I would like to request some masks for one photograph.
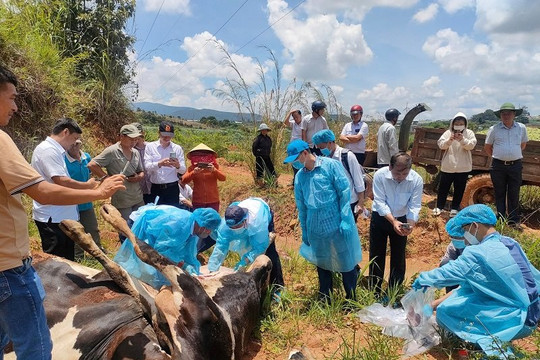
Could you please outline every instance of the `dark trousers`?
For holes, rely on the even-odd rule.
[[[495,192],[495,199],[498,217],[504,217],[508,219],[509,223],[520,223],[519,202],[519,197],[520,187],[522,183],[522,170],[523,166],[521,160],[517,161],[510,165],[504,165],[504,163],[496,159],[493,159],[490,172],[491,178]]]
[[[323,156],[322,153],[320,149],[316,147],[310,147],[310,151],[311,153],[316,155],[319,156]]]
[[[358,201],[355,202],[350,204],[351,210],[353,214],[355,221],[356,223],[359,214],[357,213],[355,213],[355,208],[358,203]]]
[[[179,200],[179,186],[177,182],[174,182],[166,184],[152,184],[151,187],[152,203],[158,195],[159,199],[157,205],[170,205],[180,207]]]
[[[381,287],[384,274],[387,245],[387,238],[390,238],[390,268],[389,287],[399,286],[403,282],[406,268],[406,263],[405,252],[407,237],[398,235],[394,230],[392,224],[385,218],[374,211],[372,214],[370,226],[370,247],[369,251],[370,259],[369,271],[370,277],[370,283],[375,292],[381,294]],[[402,222],[406,222],[406,216],[396,218]]]
[[[355,153],[353,152],[357,160],[360,165],[363,165],[364,161],[365,161],[366,155],[365,153]]]
[[[256,177],[258,178],[262,178],[264,174],[265,168],[268,176],[270,176],[275,177],[276,175],[273,163],[272,162],[270,156],[256,156]]]
[[[452,201],[451,209],[460,211],[460,204],[462,200],[465,189],[468,176],[469,172],[461,173],[449,173],[441,171],[441,175],[440,180],[437,198],[437,208],[444,209],[449,191],[452,184],[454,185],[454,189]]]
[[[346,272],[342,272],[342,280],[343,284],[346,294],[346,299],[356,300],[356,294],[355,292],[359,270],[359,266],[355,266],[351,271]],[[319,282],[319,290],[321,297],[329,301],[333,286],[332,277],[332,272],[321,268],[317,266],[317,270]]]
[[[151,194],[143,194],[143,200],[145,204],[148,204],[153,202],[155,198],[155,196]]]
[[[41,238],[43,252],[62,257],[74,261],[75,257],[74,250],[74,243],[60,228],[58,223],[52,223],[50,217],[48,222],[35,221],[37,227]]]

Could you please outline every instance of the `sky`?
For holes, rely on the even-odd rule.
[[[223,62],[225,48],[249,85],[258,87],[261,64],[270,87],[275,76],[274,64],[269,60],[269,48],[274,55],[280,68],[284,89],[291,81],[308,82],[317,87],[329,86],[346,114],[352,105],[359,104],[364,108],[364,117],[381,118],[388,108],[397,108],[402,113],[419,103],[425,103],[433,110],[419,115],[418,120],[450,119],[459,111],[471,116],[489,109],[498,109],[503,102],[512,102],[518,107],[527,106],[532,116],[540,113],[540,1],[532,0],[286,0],[137,0],[135,17],[128,23],[127,31],[137,38],[132,56],[138,88],[137,101],[148,101],[167,105],[235,111],[235,107],[212,95],[212,89],[223,89],[226,79],[235,79],[235,72]]]

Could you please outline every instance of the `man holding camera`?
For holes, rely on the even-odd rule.
[[[153,142],[148,143],[145,150],[144,162],[145,168],[150,177],[151,184],[151,196],[154,203],[156,197],[159,196],[157,204],[162,204],[180,207],[179,200],[179,191],[178,180],[179,176],[185,173],[186,169],[183,150],[181,146],[174,143],[170,140],[174,137],[174,127],[170,122],[162,121],[159,127],[159,139]]]
[[[412,168],[412,157],[404,152],[399,152],[391,157],[389,166],[377,170],[373,179],[373,192],[374,198],[372,208],[372,216],[370,224],[370,263],[369,268],[370,282],[377,295],[381,294],[382,279],[384,274],[387,244],[387,238],[390,238],[390,275],[388,288],[395,288],[403,283],[406,267],[405,252],[407,237],[411,232],[419,217],[423,188],[423,180]]]

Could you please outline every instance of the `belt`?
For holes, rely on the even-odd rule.
[[[523,160],[519,159],[510,161],[506,160],[502,160],[494,158],[493,157],[493,162],[504,165],[513,165],[521,162]]]
[[[178,186],[178,182],[174,182],[163,184],[152,184],[152,186],[158,187],[160,189],[165,189],[176,185],[177,186]]]

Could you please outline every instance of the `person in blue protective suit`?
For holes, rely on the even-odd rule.
[[[290,163],[300,170],[297,174],[294,187],[295,197],[302,234],[302,243],[300,249],[300,255],[317,267],[321,297],[328,302],[332,286],[332,272],[341,272],[347,299],[354,299],[359,266],[362,256],[360,240],[351,208],[349,204],[350,198],[349,184],[343,166],[337,161],[324,157],[318,157],[311,153],[307,142],[300,140],[295,140],[288,145],[285,163]]]
[[[208,262],[208,268],[210,272],[218,271],[228,253],[229,249],[240,254],[240,260],[235,266],[235,271],[252,263],[259,255],[264,254],[269,257],[272,263],[272,267],[270,278],[271,283],[283,287],[284,285],[281,263],[274,241],[272,241],[274,229],[273,214],[268,204],[261,199],[254,196],[239,202],[234,202],[229,205],[225,212],[225,218],[221,223],[217,230],[211,236],[216,239],[216,244]]]
[[[418,289],[431,286],[440,287],[452,285],[460,285],[457,289],[451,292],[446,299],[436,304],[436,316],[438,324],[447,329],[462,339],[479,345],[487,355],[508,359],[512,350],[500,343],[529,336],[537,326],[540,315],[539,291],[540,285],[540,272],[530,263],[522,249],[516,241],[497,232],[495,228],[496,216],[490,208],[479,203],[465,208],[446,224],[446,228],[449,233],[459,233],[464,237],[466,246],[461,255],[441,267],[420,274],[413,284],[413,288]]]
[[[190,212],[173,206],[148,204],[131,214],[130,218],[134,220],[132,228],[133,233],[160,253],[192,275],[199,275],[200,264],[196,257],[198,239],[207,237],[212,231],[216,230],[221,222],[221,218],[215,210],[210,208],[200,208]],[[119,264],[131,275],[157,289],[164,285],[169,285],[168,281],[153,267],[141,261],[135,253],[131,242],[125,240],[114,259]]]

